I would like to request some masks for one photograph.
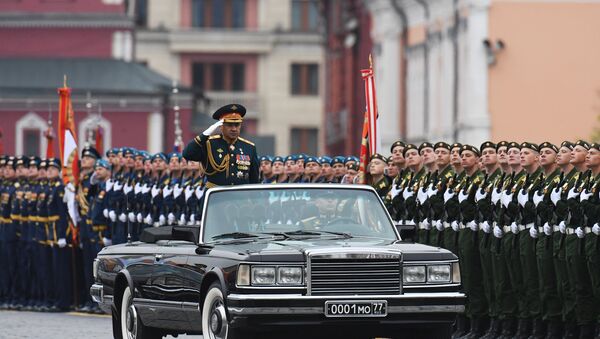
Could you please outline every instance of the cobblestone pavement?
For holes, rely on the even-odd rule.
[[[93,315],[78,313],[48,313],[30,312],[0,311],[0,339],[44,338],[45,339],[75,339],[79,338],[92,339],[112,339],[112,331],[111,318],[107,315]],[[180,336],[177,338],[201,339],[203,336]]]

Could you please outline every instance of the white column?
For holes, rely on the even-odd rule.
[[[148,118],[147,139],[147,145],[149,153],[157,153],[163,151],[165,134],[164,136],[164,115],[160,112],[151,112]]]

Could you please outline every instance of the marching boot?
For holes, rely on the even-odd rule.
[[[512,318],[507,318],[502,321],[502,330],[500,336],[496,339],[511,339],[515,337],[516,331],[516,320]]]
[[[565,327],[564,339],[575,339],[579,338],[579,330],[578,326],[574,323],[567,323]]]
[[[529,339],[544,339],[546,336],[546,323],[540,318],[535,318],[533,321],[533,328],[532,333],[529,337]]]
[[[563,330],[563,326],[561,322],[557,321],[550,321],[548,324],[547,333],[547,337],[546,335],[545,339],[561,339],[563,338],[562,334]]]
[[[518,327],[517,331],[516,338],[523,339],[528,339],[531,333],[531,319],[527,318],[523,319],[519,319],[518,323]]]
[[[472,318],[471,321],[471,329],[469,333],[462,337],[459,338],[462,339],[478,339],[482,337],[484,335],[485,331],[485,323],[484,319],[480,318]]]
[[[587,324],[585,325],[581,325],[580,328],[579,339],[593,339],[594,337],[595,328],[596,328],[595,324]]]
[[[465,335],[469,332],[469,320],[464,314],[461,314],[457,315],[456,323],[456,327],[454,332],[451,337],[453,339],[457,339]]]
[[[490,323],[489,329],[481,339],[494,339],[498,338],[501,334],[502,328],[502,321],[496,318],[491,318]]]
[[[600,323],[598,324],[596,324],[596,328],[595,335],[594,339],[600,339]]]

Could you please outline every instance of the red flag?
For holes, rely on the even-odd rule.
[[[368,166],[370,159],[370,155],[368,141],[369,121],[369,117],[368,112],[365,112],[365,116],[363,124],[362,138],[361,143],[359,163],[359,173],[362,173],[362,175],[359,179],[361,184],[365,184],[367,181],[367,172]]]
[[[103,130],[101,126],[97,126],[96,133],[95,147],[99,154],[104,154],[103,147],[104,147],[103,136]]]
[[[365,82],[365,91],[366,107],[368,118],[368,139],[370,155],[378,153],[381,147],[381,143],[378,131],[378,113],[374,77],[374,72],[372,66],[372,61],[371,56],[369,56],[370,68],[361,70],[362,77]]]
[[[3,136],[2,129],[0,129],[0,155],[3,154],[4,154],[3,146],[2,137]]]
[[[65,185],[72,183],[76,188],[79,178],[78,151],[76,138],[74,112],[72,108],[71,97],[71,89],[66,86],[66,79],[65,82],[64,87],[58,89],[59,95],[59,108],[58,131],[59,148],[60,152],[60,158],[63,168],[63,181]]]

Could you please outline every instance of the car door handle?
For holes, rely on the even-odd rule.
[[[156,254],[155,256],[155,260],[158,261],[160,261],[163,257],[163,255],[161,254]]]

